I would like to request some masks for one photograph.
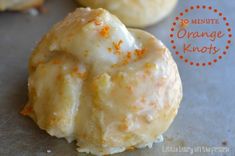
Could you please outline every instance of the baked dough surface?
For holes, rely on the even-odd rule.
[[[25,10],[30,8],[39,6],[43,4],[44,0],[0,0],[0,11],[9,10],[13,10],[18,11]]]
[[[150,145],[163,133],[167,130],[176,115],[182,96],[182,87],[180,78],[177,67],[168,49],[157,39],[145,31],[134,29],[128,29],[114,16],[107,11],[100,9],[92,10],[88,8],[81,8],[70,14],[62,21],[54,26],[43,38],[34,51],[30,59],[29,66],[29,79],[28,83],[29,93],[29,100],[22,113],[33,118],[40,128],[47,131],[51,135],[61,138],[65,138],[69,141],[76,140],[78,145],[78,151],[83,152],[89,152],[98,155],[110,154],[124,151],[133,147],[138,148]]]
[[[77,0],[80,4],[94,8],[103,8],[108,10],[115,15],[120,18],[120,20],[128,26],[135,27],[145,27],[153,24],[161,20],[169,14],[174,8],[177,3],[177,0]]]

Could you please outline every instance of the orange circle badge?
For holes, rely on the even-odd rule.
[[[179,59],[192,66],[202,67],[205,66],[210,66],[215,63],[222,59],[227,54],[231,44],[232,34],[232,30],[228,21],[227,17],[220,11],[216,9],[211,6],[199,5],[191,6],[187,8],[177,16],[172,24],[170,36],[170,41],[173,50],[175,54]]]

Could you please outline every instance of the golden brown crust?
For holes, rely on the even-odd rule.
[[[177,3],[178,0],[77,0],[80,4],[93,8],[103,8],[108,10],[119,18],[126,25],[132,27],[145,27],[153,24],[158,22],[167,16],[174,8]]]
[[[46,0],[20,0],[16,1],[10,0],[0,0],[0,11],[10,10],[15,11],[21,11],[26,10],[30,8],[37,7],[41,6],[44,2]]]

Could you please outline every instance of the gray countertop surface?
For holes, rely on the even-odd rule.
[[[76,152],[76,147],[75,143],[68,144],[64,139],[59,139],[50,136],[45,132],[39,129],[31,119],[23,117],[19,114],[27,100],[27,67],[28,59],[33,48],[40,39],[49,29],[54,24],[65,17],[68,13],[74,10],[78,5],[72,0],[48,0],[44,6],[48,9],[48,13],[39,15],[34,17],[26,13],[6,12],[0,14],[0,155],[13,156],[67,156],[84,155]],[[175,156],[202,155],[235,156],[235,56],[235,47],[233,42],[231,48],[225,58],[214,65],[210,67],[192,67],[186,64],[173,54],[179,68],[183,84],[184,92],[184,97],[178,115],[168,131],[164,134],[165,140],[163,143],[157,144],[151,149],[145,149],[121,153],[116,155],[125,156]],[[175,15],[185,8],[193,4],[206,4],[220,9],[229,19],[232,28],[234,28],[235,14],[235,1],[229,0],[210,0],[206,1],[196,0],[180,0],[176,8],[168,18],[153,26],[145,29],[161,40],[169,47],[171,47],[169,40],[170,27]],[[182,149],[189,150],[197,147],[206,148],[209,150],[224,149],[229,149],[229,152],[222,153],[218,152],[213,153],[207,152],[196,152],[192,153],[180,151],[181,152],[173,152],[169,149],[175,150]],[[46,150],[51,150],[50,154]]]

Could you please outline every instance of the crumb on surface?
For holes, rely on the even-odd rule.
[[[110,27],[107,25],[103,27],[100,32],[100,35],[105,38],[109,37]]]

